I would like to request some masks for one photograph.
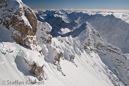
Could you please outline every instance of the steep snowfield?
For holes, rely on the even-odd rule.
[[[114,75],[112,71],[108,69],[108,67],[103,63],[101,59],[98,55],[97,53],[89,51],[89,50],[86,51],[83,49],[79,40],[84,36],[80,34],[79,38],[75,38],[75,39],[70,36],[71,37],[63,37],[53,38],[51,44],[45,42],[44,40],[38,39],[37,40],[39,44],[44,50],[43,55],[36,51],[35,50],[33,51],[19,45],[14,42],[1,42],[0,45],[0,70],[1,76],[0,74],[1,80],[1,86],[5,86],[11,84],[9,81],[14,82],[16,80],[20,81],[22,86],[25,85],[29,86],[31,81],[32,82],[36,80],[38,81],[34,75],[29,73],[30,67],[25,63],[24,59],[26,59],[30,64],[34,62],[41,66],[45,64],[44,70],[45,72],[45,78],[47,78],[47,80],[40,81],[36,86],[39,85],[52,86],[50,85],[59,86],[74,86],[72,85],[79,86],[86,86],[84,85],[92,86],[98,84],[96,85],[103,86],[113,86],[115,85],[120,86],[124,86],[119,81],[119,80],[116,75]],[[46,31],[50,31],[51,30],[51,26],[47,23],[43,23],[39,22],[38,26],[37,37],[40,38],[40,36],[45,36],[45,32]],[[63,59],[61,59],[59,64],[53,65],[52,60],[53,62],[52,56],[54,57],[52,52],[58,52],[59,48],[64,54],[64,55]],[[74,60],[70,59],[69,56],[71,55],[75,55]],[[19,83],[15,83],[14,84],[12,84],[16,86],[20,84]],[[45,45],[47,50],[48,49],[46,53],[44,47]],[[41,30],[45,28],[45,31],[43,30],[43,34]],[[44,38],[49,38],[50,35],[47,35],[48,36]],[[41,45],[45,44],[42,47]],[[51,50],[54,49],[56,50]]]
[[[128,40],[124,40],[128,38],[128,24],[121,20],[116,18],[112,15],[108,16],[104,16],[96,14],[94,15],[89,15],[84,13],[61,10],[59,11],[46,11],[43,13],[42,11],[36,12],[37,17],[39,21],[35,24],[37,29],[35,34],[33,34],[36,41],[32,44],[27,44],[32,47],[27,49],[27,45],[21,45],[16,42],[17,41],[12,39],[11,34],[15,28],[11,27],[7,29],[3,23],[0,24],[0,86],[19,86],[17,85],[24,86],[64,86],[129,86],[129,69],[128,64],[129,66],[128,54],[122,54],[128,50]],[[113,41],[114,39],[109,39],[111,34],[115,38],[115,36],[121,37],[126,43],[122,48],[123,41],[119,43],[120,40]],[[20,3],[19,7],[26,7],[21,0],[10,0],[13,1],[9,7],[18,3]],[[31,25],[32,21],[28,21],[29,18],[24,17],[20,17],[26,24],[32,28],[31,26],[36,27]],[[109,28],[113,28],[108,33],[104,34]],[[116,27],[118,31],[121,30],[119,34],[115,33]],[[107,23],[101,27],[101,23]],[[4,4],[0,4],[0,6],[4,7]],[[125,36],[122,36],[122,33],[125,33]],[[14,12],[17,9],[13,9]],[[2,16],[3,11],[0,14]],[[13,32],[18,34],[16,31]],[[9,4],[9,2],[11,1],[7,0]],[[121,32],[124,30],[126,32]],[[119,23],[115,22],[119,21]],[[29,41],[31,41],[31,37]],[[126,49],[125,51],[122,49]],[[113,25],[110,24],[113,23]],[[120,29],[123,28],[123,30]],[[24,10],[23,13],[24,15]]]
[[[21,86],[25,85],[30,86],[32,81],[36,80],[38,81],[34,75],[29,72],[30,68],[28,64],[26,63],[24,59],[25,59],[31,63],[34,61],[39,62],[36,64],[40,65],[43,65],[43,62],[41,61],[44,61],[43,58],[39,58],[39,54],[40,55],[38,52],[27,49],[23,47],[18,44],[9,42],[3,42],[1,43],[0,44],[0,71],[1,75],[0,73],[0,83],[1,81],[0,85],[2,86],[15,85],[13,86],[23,85]]]
[[[72,62],[76,65],[75,59],[79,56],[76,57],[76,53],[78,55],[83,52],[82,50],[86,51],[88,55],[89,54],[92,52],[96,53],[102,61],[113,73],[109,74],[110,75],[112,75],[114,73],[118,78],[117,79],[111,78],[110,79],[115,86],[114,80],[118,81],[120,80],[126,86],[128,86],[128,63],[129,65],[128,55],[122,53],[128,53],[128,40],[129,26],[126,22],[119,19],[112,15],[107,14],[106,16],[99,14],[99,12],[93,15],[86,14],[82,12],[71,12],[63,10],[59,11],[48,11],[48,10],[44,12],[40,11],[36,12],[37,17],[39,20],[43,22],[46,21],[52,26],[52,30],[51,35],[63,43],[67,42],[65,43],[68,44],[64,47],[60,46],[63,44],[58,44],[57,40],[54,44],[54,46],[58,46],[55,48],[59,49],[58,48],[64,53],[64,57],[64,59],[69,60],[68,56],[70,54],[75,55],[72,57],[75,57],[74,60],[70,61]],[[68,47],[68,48],[66,47],[67,45]],[[68,55],[65,55],[66,54],[68,54]]]
[[[52,38],[52,43],[50,44],[45,42],[42,38],[43,35],[44,36],[45,36],[44,30],[43,32],[42,29],[41,24],[45,24],[42,26],[46,26],[49,24],[47,23],[42,23],[40,21],[38,25],[40,26],[37,32],[37,36],[37,40],[40,46],[42,46],[44,58],[47,63],[46,65],[47,69],[46,70],[48,78],[49,79],[45,81],[48,86],[52,84],[60,86],[57,84],[61,83],[61,85],[68,86],[73,86],[71,85],[80,86],[80,85],[83,86],[87,85],[90,86],[96,85],[96,84],[101,86],[116,85],[121,86],[122,84],[119,80],[108,68],[102,61],[100,58],[97,53],[92,52],[88,51],[88,52],[83,49],[79,39],[77,38],[75,38],[75,39],[70,36],[66,37],[62,37]],[[65,56],[61,57],[60,58],[59,64],[58,62],[54,63],[55,65],[55,67],[52,63],[56,60],[54,58],[56,55],[56,53],[60,53],[61,51],[64,55]],[[47,29],[48,31],[52,29],[51,28],[49,25],[49,27],[45,27],[45,31]],[[56,81],[51,81],[51,80],[55,80]],[[44,37],[46,38],[48,38],[49,37]],[[38,39],[39,38],[41,38],[42,39]],[[40,35],[41,37],[39,37]],[[93,82],[95,83],[92,83]]]
[[[0,43],[0,70],[1,76],[0,74],[1,81],[2,83],[0,84],[1,86],[5,86],[11,84],[9,81],[13,82],[16,80],[17,80],[22,83],[21,84],[22,86],[25,85],[29,86],[29,81],[34,81],[35,79],[38,81],[35,76],[29,73],[29,71],[30,67],[26,64],[23,58],[24,58],[31,62],[30,63],[34,61],[40,65],[46,64],[45,65],[44,71],[45,69],[45,77],[47,77],[47,80],[41,82],[38,84],[42,84],[46,86],[52,86],[50,85],[59,86],[74,86],[72,85],[79,86],[86,86],[84,85],[92,86],[98,84],[96,85],[103,86],[114,86],[113,84],[120,86],[122,86],[118,80],[118,79],[108,68],[102,61],[98,55],[99,54],[93,53],[95,52],[87,53],[87,52],[83,50],[81,52],[76,46],[76,52],[79,54],[74,53],[75,57],[74,62],[72,62],[65,60],[61,60],[60,62],[60,66],[54,66],[53,64],[46,61],[44,61],[44,56],[40,56],[40,53],[36,52],[38,51],[33,51],[25,48],[15,43],[5,42],[1,42],[3,43]],[[57,39],[53,39],[53,42],[59,43]],[[19,85],[18,83],[14,83],[15,86]],[[63,48],[66,49],[70,47],[67,46]],[[64,77],[62,74],[62,73],[66,75]],[[60,43],[57,45],[61,45]],[[67,40],[68,42],[70,41],[68,40]],[[67,54],[68,53],[64,54],[67,55]],[[68,50],[71,51],[70,49]],[[61,70],[60,68],[61,66]]]
[[[13,38],[12,40],[11,38],[10,35],[11,37],[10,33],[12,32],[7,29],[4,29],[6,28],[2,25],[0,25],[0,30],[1,28],[0,33],[0,42],[14,42]],[[7,35],[2,35],[5,34]]]

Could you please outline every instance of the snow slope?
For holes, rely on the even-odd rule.
[[[104,63],[105,65],[109,67],[109,69],[120,79],[115,79],[119,81],[120,80],[126,86],[128,86],[128,55],[122,53],[128,53],[128,27],[129,29],[128,23],[119,19],[112,15],[102,16],[104,15],[99,14],[91,15],[81,12],[71,12],[63,10],[59,11],[48,11],[48,10],[44,12],[40,11],[36,12],[37,18],[41,21],[43,22],[46,21],[52,26],[52,30],[51,34],[53,37],[58,39],[63,43],[62,39],[65,40],[66,40],[66,42],[71,48],[70,50],[70,48],[62,50],[61,44],[57,44],[59,43],[57,42],[53,44],[57,46],[57,48],[60,48],[64,54],[68,54],[69,51],[72,55],[78,55],[82,52],[81,50],[82,48],[89,54],[91,51],[97,53],[99,57]],[[64,59],[69,60],[68,57],[68,55],[64,55]],[[79,40],[78,38],[79,36]],[[76,42],[77,40],[77,44]]]
[[[6,86],[11,85],[16,86],[20,85],[21,86],[38,86],[42,85],[47,86],[93,86],[95,85],[100,86],[129,86],[128,79],[128,69],[129,71],[128,64],[128,54],[123,54],[120,47],[117,47],[112,44],[108,43],[108,39],[106,42],[104,39],[108,37],[101,34],[98,29],[95,28],[98,26],[91,26],[96,24],[90,20],[97,19],[87,14],[74,12],[69,14],[67,11],[62,10],[58,12],[56,11],[47,11],[43,13],[40,11],[36,13],[37,17],[39,20],[36,25],[37,29],[35,36],[36,41],[35,45],[31,44],[31,49],[17,43],[10,35],[12,32],[13,27],[9,30],[2,24],[0,24],[0,86]],[[21,0],[10,0],[19,3],[22,7],[24,5]],[[36,64],[36,69],[34,69],[33,75],[31,70],[35,67]],[[26,24],[30,24],[30,21],[26,21]],[[15,2],[10,5],[15,5]],[[106,19],[103,16],[102,19]],[[129,35],[125,36],[126,37]]]
[[[25,83],[27,81],[34,81],[35,79],[38,81],[35,76],[29,73],[29,71],[30,67],[26,64],[23,58],[27,59],[31,64],[34,60],[37,64],[41,65],[45,64],[45,69],[44,67],[45,72],[45,76],[48,78],[43,83],[39,82],[42,84],[43,84],[46,86],[52,86],[50,85],[59,86],[73,86],[71,85],[80,86],[86,86],[84,85],[92,86],[98,84],[96,85],[103,86],[114,86],[114,84],[119,86],[123,86],[122,83],[119,82],[117,77],[113,74],[113,72],[109,70],[107,66],[105,65],[97,54],[93,52],[89,53],[87,53],[83,48],[81,52],[78,48],[79,47],[72,44],[73,48],[75,48],[76,51],[74,51],[74,49],[70,49],[68,44],[64,44],[60,43],[57,39],[53,39],[53,45],[55,42],[59,44],[57,45],[63,45],[60,47],[64,48],[64,50],[66,53],[63,61],[61,58],[60,63],[60,67],[58,64],[57,66],[44,60],[44,58],[48,58],[49,57],[45,57],[38,52],[27,49],[15,43],[5,42],[0,43],[0,55],[1,57],[0,68],[1,66],[0,71],[1,75],[0,75],[2,83],[4,81],[5,81],[3,85],[3,83],[0,84],[3,86],[5,86],[9,84],[8,80],[12,82],[16,80],[17,80],[20,82],[24,82],[24,84],[20,84],[23,86],[23,85],[27,85],[28,86],[29,83]],[[75,56],[74,62],[73,60],[69,61],[69,56],[66,55],[69,53],[71,54],[70,51],[73,51]],[[69,42],[70,41],[67,37],[63,39],[66,40]],[[14,85],[18,85],[16,82]],[[77,41],[75,40],[74,40],[75,42]],[[79,45],[79,43],[76,44]],[[53,52],[48,52],[51,53]],[[52,59],[47,59],[50,60]],[[61,70],[60,68],[61,66]]]

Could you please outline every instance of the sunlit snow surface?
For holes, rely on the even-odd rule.
[[[99,30],[102,30],[97,27],[98,24],[102,23],[101,20],[94,27],[95,22],[98,22],[97,19],[89,20],[89,22],[85,22],[78,19],[76,21],[79,25],[74,28],[72,28],[72,24],[74,25],[74,23],[70,24],[67,28],[66,28],[62,26],[60,28],[55,25],[54,24],[58,22],[52,22],[55,20],[49,21],[45,21],[44,14],[40,15],[43,21],[41,23],[41,19],[38,23],[38,28],[36,36],[37,40],[38,47],[33,49],[33,50],[28,49],[16,43],[11,39],[9,34],[3,34],[6,32],[6,28],[1,25],[0,26],[0,81],[0,86],[8,86],[8,81],[12,82],[16,80],[23,82],[20,86],[24,85],[29,86],[29,85],[30,84],[24,82],[29,81],[32,82],[30,81],[36,80],[39,82],[34,75],[30,74],[29,71],[29,66],[25,63],[24,59],[26,59],[30,64],[34,62],[36,62],[41,67],[44,63],[45,65],[44,69],[45,71],[45,77],[47,77],[47,80],[40,81],[39,86],[94,86],[128,86],[129,84],[128,75],[128,71],[124,69],[124,68],[128,69],[129,61],[125,58],[121,56],[123,55],[128,57],[128,55],[123,54],[119,46],[123,46],[121,44],[118,46],[110,44],[106,41],[104,40],[109,40],[108,36],[113,34],[111,32],[107,35],[101,35],[98,38],[98,34],[104,32],[104,31],[100,32]],[[129,13],[126,11],[88,11],[80,10],[84,13],[88,13],[89,15],[94,14],[94,15],[99,14],[103,14],[104,16],[112,14],[118,18],[121,18],[124,22],[125,20],[127,27],[125,28],[129,29],[128,25],[129,21]],[[68,11],[60,10],[55,11],[60,14],[53,13],[56,15],[53,17],[61,17],[66,23],[70,23],[71,21],[75,19],[72,19],[73,15],[68,17],[67,15],[64,15],[64,13],[68,13],[69,14],[73,12],[77,13],[81,11],[73,10],[66,10]],[[48,38],[52,36],[45,33],[47,31],[51,31],[54,25],[56,27],[60,30],[56,30],[55,34],[59,33],[58,34],[58,36],[52,37],[52,40],[51,44],[47,43],[43,40],[41,38],[42,36],[46,38]],[[60,59],[60,64],[58,65],[57,66],[53,64],[54,58],[58,52],[63,52],[63,58]],[[96,51],[90,51],[91,48],[96,49],[95,46],[98,42],[99,43],[103,44],[104,48],[102,47],[99,51],[106,54],[105,56],[101,55]],[[119,55],[110,52],[106,49],[110,49],[109,45],[113,47],[113,49],[118,49],[114,52],[121,54]],[[84,49],[85,42],[86,44],[89,38],[90,40],[91,38],[91,45],[86,47],[88,49]],[[73,55],[76,57],[72,60],[69,60],[69,55]],[[41,48],[42,48],[42,56],[37,50]],[[116,60],[117,59],[124,63],[120,63],[120,66],[118,66],[119,61],[118,63]],[[15,82],[13,86],[17,86],[19,85]],[[113,70],[114,69],[118,72],[114,72]],[[127,35],[124,37],[126,38],[129,36]],[[115,24],[113,24],[109,26],[113,26]],[[112,39],[111,43],[114,40]],[[128,85],[123,85],[123,84],[127,84]],[[38,12],[36,12],[37,16]],[[120,34],[122,33],[118,33],[118,35]],[[35,86],[39,85],[35,84]],[[43,30],[41,29],[46,28]],[[117,24],[115,27],[116,28]],[[104,27],[99,27],[102,28]],[[80,32],[79,34],[77,33]]]

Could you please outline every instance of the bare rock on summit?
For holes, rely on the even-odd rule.
[[[11,37],[17,42],[21,44],[26,46],[27,47],[31,48],[31,46],[29,45],[34,44],[35,46],[36,42],[35,35],[36,35],[37,27],[37,19],[35,15],[31,9],[27,6],[20,0],[0,0],[0,24],[4,24],[2,25],[4,26],[8,29],[11,30]]]

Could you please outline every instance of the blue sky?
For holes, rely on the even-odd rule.
[[[33,9],[109,9],[124,10],[129,10],[129,0],[22,0],[22,1]]]

